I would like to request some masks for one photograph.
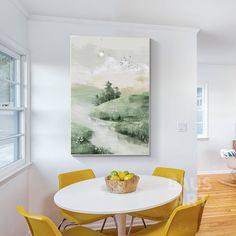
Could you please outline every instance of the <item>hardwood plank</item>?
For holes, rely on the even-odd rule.
[[[219,180],[223,179],[230,176],[230,174],[226,174],[222,175],[207,175],[198,177],[198,195],[203,196],[207,194],[209,195],[209,199],[204,211],[200,230],[197,236],[232,236],[236,235],[236,187],[227,186],[219,182]]]

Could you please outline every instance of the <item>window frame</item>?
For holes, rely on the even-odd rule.
[[[200,140],[208,139],[209,138],[209,134],[208,119],[208,84],[206,83],[204,84],[199,84],[197,85],[197,89],[200,88],[202,89],[202,94],[203,110],[203,134],[198,134],[197,132],[197,139]],[[196,120],[196,124],[197,126],[197,122]],[[197,99],[197,96],[196,97]]]
[[[31,122],[30,115],[31,105],[30,96],[31,98],[30,89],[31,88],[30,81],[30,54],[28,50],[20,46],[10,39],[0,34],[0,51],[1,51],[11,56],[20,60],[20,73],[21,83],[19,84],[21,92],[20,95],[24,102],[24,106],[19,108],[20,107],[0,107],[0,110],[18,111],[22,111],[23,113],[22,123],[19,125],[22,125],[24,129],[23,143],[19,146],[23,149],[21,153],[22,154],[22,158],[11,163],[5,166],[0,169],[0,183],[10,178],[22,170],[31,165],[30,150],[30,134]],[[11,135],[12,138],[15,135]]]

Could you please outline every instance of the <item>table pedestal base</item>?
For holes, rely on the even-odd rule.
[[[126,236],[126,214],[116,214],[115,216],[117,221],[118,227],[118,236]]]

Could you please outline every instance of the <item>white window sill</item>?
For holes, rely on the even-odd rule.
[[[32,164],[32,162],[27,162],[29,163],[25,163],[15,168],[15,169],[8,173],[3,175],[0,175],[0,185],[4,183],[10,179],[14,177],[18,174],[25,170],[27,168],[31,166]]]
[[[201,141],[202,139],[202,141],[210,139],[209,138],[209,136],[200,136],[196,138],[198,139],[197,140]]]

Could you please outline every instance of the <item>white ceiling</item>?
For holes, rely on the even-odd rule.
[[[42,15],[68,17],[99,20],[106,20],[128,22],[146,23],[163,25],[186,26],[196,27],[201,29],[198,39],[198,52],[199,62],[205,63],[224,64],[236,64],[236,0],[13,0],[20,1],[30,15]]]

